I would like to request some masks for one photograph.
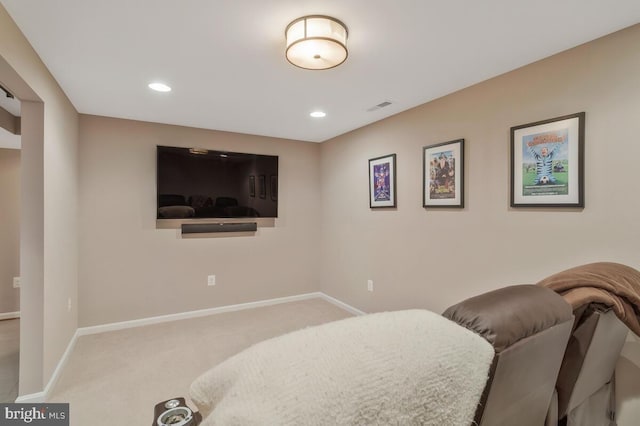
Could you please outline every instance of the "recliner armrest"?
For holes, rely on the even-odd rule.
[[[571,306],[552,290],[534,285],[517,285],[499,289],[473,297],[450,307],[442,315],[482,336],[499,352],[520,340],[572,319],[573,315]]]

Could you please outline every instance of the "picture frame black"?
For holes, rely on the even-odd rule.
[[[392,208],[397,207],[396,184],[396,153],[369,159],[369,202],[370,208]]]
[[[259,175],[258,180],[258,192],[259,198],[264,199],[266,199],[266,176],[264,175]]]
[[[277,201],[278,199],[278,177],[275,175],[271,175],[270,178],[270,197],[272,201]]]
[[[464,171],[465,167],[464,160],[464,138],[435,144],[423,147],[423,208],[464,208]]]
[[[515,208],[520,207],[543,207],[550,208],[561,207],[584,208],[584,155],[585,133],[585,112],[571,114],[511,127],[510,132],[510,206]]]
[[[249,178],[249,196],[255,199],[256,193],[255,188],[256,190],[255,183],[255,177],[254,175],[250,175]]]

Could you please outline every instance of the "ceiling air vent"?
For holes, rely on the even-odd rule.
[[[367,109],[368,112],[374,111],[388,106],[391,105],[391,102],[387,101],[385,101]]]

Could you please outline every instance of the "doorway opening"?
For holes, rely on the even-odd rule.
[[[20,218],[21,168],[20,101],[0,85],[0,198],[2,205],[2,219],[0,223],[0,403],[13,403],[18,395],[20,335]]]

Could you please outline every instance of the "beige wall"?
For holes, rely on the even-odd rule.
[[[321,290],[366,312],[415,307],[423,307],[439,312],[459,300],[504,285],[535,282],[556,271],[591,261],[618,261],[640,269],[640,201],[637,174],[640,156],[640,83],[640,25],[631,28],[466,89],[334,139],[321,145],[322,245]],[[585,210],[565,211],[550,209],[513,209],[509,207],[509,127],[582,111],[586,111],[586,141]],[[422,209],[422,146],[464,137],[466,146],[465,209]],[[398,188],[397,210],[370,210],[368,204],[367,159],[397,152]],[[367,292],[366,279],[374,280],[374,293]]]
[[[81,115],[80,126],[80,208],[80,326],[88,326],[311,292],[318,290],[320,217],[319,188],[319,145],[310,143],[92,116]],[[279,155],[279,214],[274,227],[260,227],[254,236],[214,238],[181,239],[177,229],[156,229],[156,190],[155,185],[156,145],[194,147],[274,155]],[[217,286],[207,287],[208,274],[216,274]]]
[[[20,263],[19,259],[20,243],[20,150],[0,148],[0,198],[2,206],[2,220],[0,220],[0,314],[20,311],[19,298],[19,289],[13,288],[13,277],[20,277]]]
[[[21,337],[19,394],[23,395],[42,391],[77,328],[76,300],[77,296],[77,173],[78,117],[77,113],[56,82],[5,10],[0,5],[0,81],[22,101],[21,237],[20,271],[22,276],[21,299]],[[67,299],[72,299],[72,310],[67,310]]]
[[[560,269],[589,261],[612,260],[640,268],[639,228],[636,222],[640,209],[634,172],[640,152],[639,135],[640,76],[640,27],[631,28],[339,137],[322,145],[90,116],[79,116],[4,9],[0,6],[0,81],[27,103],[23,104],[23,184],[21,252],[23,318],[20,395],[42,390],[77,326],[88,326],[322,290],[367,312],[420,306],[439,311],[463,298],[507,284],[533,282]],[[280,216],[273,227],[263,227],[252,237],[181,239],[176,230],[155,228],[155,147],[158,143],[280,155]],[[509,209],[508,139],[510,126],[586,110],[586,209],[579,211]],[[465,210],[424,210],[421,206],[422,146],[458,138],[466,138]],[[390,153],[398,154],[398,209],[377,211],[368,208],[367,159]],[[207,274],[217,274],[217,286],[206,287]],[[366,292],[366,279],[374,279],[375,292]],[[24,83],[34,94],[21,96]]]

